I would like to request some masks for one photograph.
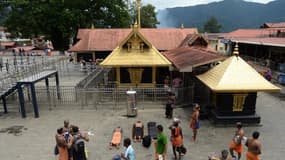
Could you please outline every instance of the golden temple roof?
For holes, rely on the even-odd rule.
[[[117,47],[104,61],[100,63],[100,65],[105,66],[151,66],[168,66],[172,64],[156,50],[152,50],[145,52],[142,53],[138,51],[136,52],[127,52],[127,51],[122,49],[122,48]]]
[[[100,63],[100,65],[105,66],[115,66],[128,67],[133,66],[131,67],[140,66],[170,66],[171,62],[158,51],[140,32],[139,28],[135,24],[135,26],[132,31],[112,52],[104,61]]]
[[[198,80],[199,79],[212,90],[216,92],[247,92],[266,91],[271,92],[280,91],[280,88],[279,88],[268,81],[253,68],[237,55],[233,55],[235,56],[230,57],[220,64],[211,69],[205,73],[197,76]]]

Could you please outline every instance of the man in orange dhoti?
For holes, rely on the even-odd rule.
[[[234,158],[235,158],[234,152],[232,151],[236,151],[238,154],[238,160],[242,159],[241,158],[241,154],[243,150],[243,147],[241,142],[243,138],[244,134],[244,130],[242,128],[242,124],[241,122],[237,122],[236,124],[237,130],[236,130],[234,135],[231,141],[229,149],[230,151],[231,156]]]
[[[58,147],[59,157],[58,155],[58,160],[69,160],[68,151],[68,147],[69,149],[72,145],[73,141],[73,137],[70,137],[67,143],[64,136],[64,132],[63,128],[59,128],[58,130],[57,128],[57,133],[55,137],[57,146]]]
[[[262,146],[260,141],[258,140],[259,136],[259,132],[255,131],[254,133],[253,131],[252,138],[248,139],[246,143],[246,145],[248,148],[248,150],[246,154],[246,160],[260,160],[259,156],[261,153],[261,146]]]

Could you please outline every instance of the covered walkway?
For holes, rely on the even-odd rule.
[[[58,72],[56,70],[52,70],[50,71],[44,71],[34,75],[28,77],[18,81],[17,84],[18,95],[19,95],[20,110],[22,117],[25,118],[26,116],[25,103],[23,89],[23,85],[29,86],[31,90],[32,99],[32,103],[33,105],[35,118],[38,118],[39,116],[38,106],[37,101],[35,87],[35,83],[36,83],[44,79],[45,79],[45,83],[47,88],[47,93],[49,92],[48,85],[49,87],[49,82],[48,78],[52,76],[55,76],[56,80],[57,96],[58,99],[60,99],[59,84]]]

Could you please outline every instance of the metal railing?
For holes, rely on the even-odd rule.
[[[5,56],[2,60],[9,63],[9,70],[7,71],[5,67],[0,73],[0,92],[4,91],[8,88],[16,84],[16,82],[26,77],[36,75],[42,71],[52,69],[58,71],[60,77],[70,77],[71,75],[77,77],[80,73],[80,76],[87,75],[87,77],[80,82],[76,87],[72,86],[62,86],[58,89],[54,86],[51,85],[48,87],[42,85],[36,86],[36,92],[37,102],[41,108],[41,106],[45,107],[48,106],[51,110],[53,107],[66,106],[74,106],[84,108],[89,107],[97,109],[98,108],[117,108],[122,106],[126,106],[127,100],[127,96],[126,92],[128,88],[118,88],[115,83],[110,82],[105,78],[110,69],[103,69],[97,66],[90,70],[85,75],[85,71],[81,71],[79,65],[69,63],[69,57],[64,57],[58,56],[54,57],[40,56],[21,57]],[[167,89],[163,88],[163,84],[157,84],[155,88],[133,88],[137,93],[137,102],[142,108],[150,106],[153,104],[161,104],[162,107],[167,101]],[[177,89],[178,96],[177,103],[179,104],[190,103],[193,98],[193,86],[180,88]],[[18,94],[11,94],[13,95],[7,98],[7,103],[15,106],[19,106],[18,98]],[[29,87],[23,87],[25,103],[31,104],[31,96]],[[12,63],[13,61],[18,63],[15,65]],[[12,59],[16,58],[16,60]]]
[[[101,81],[102,83],[104,79],[104,75],[106,72],[106,74],[111,70],[107,68],[103,68],[99,66],[98,66],[92,70],[86,77],[76,84],[76,88],[84,88],[97,86]],[[96,84],[92,84],[95,82],[96,82]]]
[[[129,88],[104,87],[103,85],[95,88],[81,89],[70,86],[62,86],[57,90],[56,86],[51,86],[47,87],[43,86],[36,86],[36,93],[37,101],[40,107],[47,107],[50,109],[57,107],[71,107],[95,109],[112,109],[126,107],[127,101],[127,96],[126,92]],[[163,107],[167,102],[168,94],[166,88],[132,88],[137,92],[136,96],[137,104],[140,109],[148,108],[154,106],[159,106]],[[193,86],[189,87],[179,88],[177,90],[178,93],[177,104],[191,104],[193,97]],[[29,88],[24,88],[25,96],[24,98],[26,103],[32,103],[31,100]],[[7,98],[8,103],[12,103],[17,104],[19,100],[16,93],[11,99]],[[58,90],[60,95],[58,98]]]
[[[9,88],[15,85],[17,81],[27,77],[35,75],[45,70],[49,70],[51,69],[58,70],[60,74],[61,74],[65,73],[63,69],[63,66],[66,60],[68,60],[68,57],[30,57],[32,58],[31,62],[26,59],[30,58],[26,56],[24,61],[22,57],[5,57],[6,59],[5,66],[0,73],[0,91],[3,92]],[[11,59],[13,59],[14,63],[15,64],[11,64]],[[19,58],[21,62],[19,64]]]

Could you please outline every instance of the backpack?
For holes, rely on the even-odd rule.
[[[147,148],[150,147],[151,143],[151,136],[149,135],[145,136],[144,136],[142,140],[142,145]]]
[[[87,160],[85,152],[85,144],[83,139],[81,138],[80,138],[76,140],[73,145],[73,160]]]

